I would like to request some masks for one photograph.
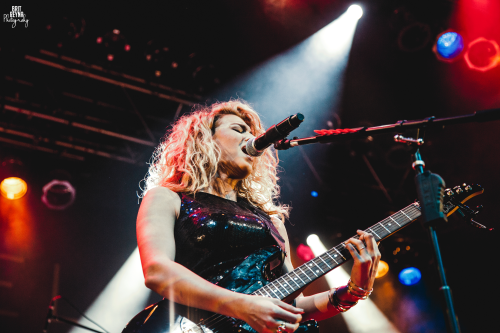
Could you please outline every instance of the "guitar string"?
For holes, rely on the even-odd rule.
[[[373,226],[367,229],[367,233],[371,229],[373,235],[374,232],[379,240],[383,238],[391,233],[396,231],[415,219],[420,215],[420,211],[415,204],[411,204],[387,218],[379,222]],[[219,314],[214,314],[202,322],[204,326],[208,327],[210,326],[215,329],[221,325],[228,324],[232,324],[230,318]],[[302,275],[312,281],[315,279],[312,279],[299,268],[307,264],[305,264],[298,267],[302,274],[297,274],[297,269],[284,275],[273,281],[267,285],[252,293],[254,295],[258,292],[263,289],[267,289],[276,295],[276,293],[270,288],[272,287],[279,290],[274,284],[275,281],[281,284],[278,280],[282,279],[290,286],[290,282],[286,282],[286,277],[292,272],[298,276],[304,284],[299,289],[305,285],[306,285],[301,276]],[[333,249],[339,251],[345,249],[345,244],[341,243],[323,254],[315,258],[307,263],[313,263],[319,268],[323,271],[319,265],[320,264],[317,259],[319,258],[324,261],[329,270],[333,269],[320,257],[325,255]],[[390,222],[391,218],[395,218],[398,225],[398,227],[394,229],[394,231],[390,232],[382,237],[378,237],[378,233],[383,235],[382,231],[385,233],[388,228],[383,225],[384,221],[390,228]],[[282,298],[276,297],[270,297],[278,299],[283,299],[287,296],[293,293],[288,293],[285,287],[286,296]],[[397,222],[403,216],[403,221],[398,222],[404,223],[401,227]],[[360,235],[356,235],[350,238],[359,239]],[[290,277],[290,279],[299,286],[297,282]],[[341,265],[331,258],[336,262],[337,266]],[[225,319],[229,322],[222,321]],[[413,207],[413,213],[411,211]],[[270,294],[266,290],[266,293]],[[341,249],[336,248],[341,247]],[[405,214],[409,213],[410,215]],[[280,292],[282,295],[284,294]]]

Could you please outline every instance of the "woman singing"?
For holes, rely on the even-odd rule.
[[[278,245],[288,254],[290,250],[284,219],[288,216],[288,207],[276,202],[279,191],[276,172],[277,158],[269,148],[261,157],[252,157],[241,151],[246,141],[265,132],[256,112],[241,99],[213,105],[181,117],[155,152],[146,181],[143,198],[137,220],[137,236],[146,286],[173,302],[243,320],[258,332],[295,332],[301,321],[326,319],[350,308],[360,299],[365,298],[371,292],[380,255],[376,242],[370,234],[358,230],[359,239],[351,239],[346,242],[354,261],[349,285],[307,297],[300,295],[291,305],[277,299],[231,292],[204,279],[216,265],[218,271],[228,271],[248,255],[265,246]],[[287,255],[283,269],[283,274],[294,269]]]

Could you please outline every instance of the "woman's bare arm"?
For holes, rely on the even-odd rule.
[[[259,332],[275,332],[282,320],[291,323],[298,323],[301,319],[301,310],[279,300],[236,293],[217,286],[205,280],[180,264],[174,262],[175,254],[174,224],[180,209],[180,198],[175,192],[163,187],[157,187],[148,191],[141,204],[137,220],[137,237],[146,286],[161,295],[174,302],[240,319],[246,322]],[[287,324],[286,331],[293,332],[299,324]]]

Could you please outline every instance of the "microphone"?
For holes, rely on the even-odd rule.
[[[248,140],[246,144],[242,149],[245,153],[251,156],[261,156],[266,148],[267,148],[276,142],[284,139],[294,130],[300,126],[304,119],[304,114],[298,113],[289,117],[277,124],[272,126],[264,133],[255,138]]]

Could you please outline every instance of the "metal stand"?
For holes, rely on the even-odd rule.
[[[441,177],[428,171],[424,171],[425,164],[421,157],[418,146],[423,144],[423,139],[408,139],[398,135],[394,138],[398,142],[405,142],[413,146],[413,164],[412,166],[416,173],[415,181],[422,212],[423,223],[428,229],[433,249],[434,258],[436,263],[441,286],[439,289],[443,294],[445,302],[445,314],[448,333],[460,333],[460,329],[453,305],[451,290],[447,283],[446,277],[438,241],[437,234],[434,228],[434,224],[441,221],[447,221],[446,216],[443,212],[443,208],[442,201],[445,184]]]

